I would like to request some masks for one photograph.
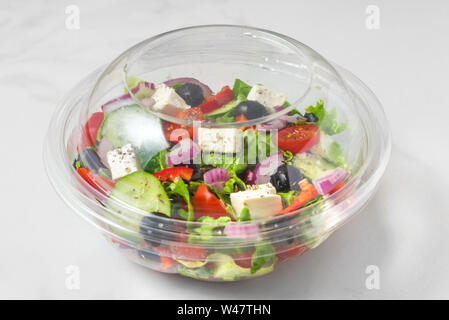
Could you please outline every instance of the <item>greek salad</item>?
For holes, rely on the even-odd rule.
[[[108,227],[112,233],[132,244],[139,259],[157,264],[160,269],[199,279],[234,280],[253,277],[270,272],[276,262],[302,253],[313,245],[313,240],[303,235],[295,219],[306,211],[300,210],[320,201],[338,190],[345,184],[349,171],[342,148],[333,137],[349,128],[345,123],[338,122],[336,109],[328,108],[322,100],[301,110],[294,109],[284,115],[282,111],[290,106],[285,93],[259,84],[250,84],[238,79],[214,93],[207,85],[193,78],[179,78],[156,84],[137,78],[129,78],[123,94],[103,104],[100,112],[92,113],[82,129],[82,135],[73,164],[77,176],[103,196],[101,202],[105,209],[104,217],[113,222]],[[264,237],[264,231],[282,228],[282,236]],[[279,112],[283,114],[267,122],[256,121]],[[225,248],[213,244],[226,238],[230,245]],[[181,121],[167,121],[156,114],[168,115]]]

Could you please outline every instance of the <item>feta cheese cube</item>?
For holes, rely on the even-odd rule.
[[[126,145],[121,147],[107,152],[107,160],[109,167],[111,171],[112,179],[118,179],[133,172],[140,170],[139,164],[133,148],[130,143]]]
[[[248,208],[252,219],[259,219],[274,215],[277,212],[283,209],[282,204],[282,200],[280,196],[276,194],[276,190],[270,183],[258,185],[250,186],[249,185],[247,190],[234,193],[231,193],[230,197],[232,206],[237,216],[239,215],[244,207]]]
[[[240,131],[236,128],[203,128],[199,127],[198,130],[198,143],[202,151],[214,152],[223,153],[237,153],[241,150],[243,143],[243,138]]]
[[[275,112],[274,107],[277,106],[281,106],[285,103],[287,99],[285,94],[281,92],[267,88],[267,87],[259,85],[254,85],[248,94],[247,99],[250,100],[256,101],[260,103],[266,107],[270,112]]]
[[[328,159],[329,152],[331,147],[331,145],[334,141],[331,137],[320,130],[320,138],[319,143],[310,148],[309,152],[324,158]]]
[[[163,84],[158,86],[155,92],[152,97],[156,101],[152,108],[156,111],[166,114],[175,116],[179,112],[186,109],[191,108],[186,103],[176,92],[173,88],[169,87]]]

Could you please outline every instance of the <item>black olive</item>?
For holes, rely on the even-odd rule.
[[[157,212],[153,212],[151,216],[143,216],[140,227],[140,232],[146,242],[154,247],[160,246],[162,240],[174,240],[174,221],[168,221],[162,218],[167,218],[167,216],[163,214]]]
[[[295,223],[293,217],[285,216],[280,219],[276,219],[269,221],[264,224],[264,228],[267,230],[271,230],[270,233],[270,240],[275,246],[280,247],[293,243],[298,236],[299,230],[298,226]]]
[[[193,107],[197,106],[203,103],[204,98],[202,88],[199,86],[195,84],[189,83],[184,84],[175,90],[178,95],[182,97],[185,102],[189,105]]]
[[[90,149],[85,149],[79,154],[80,161],[93,172],[97,172],[101,169],[106,167],[104,165],[101,161],[98,155],[94,150]]]
[[[143,248],[137,251],[138,256],[145,260],[148,260],[153,261],[159,263],[160,261],[160,257],[157,252],[149,248]]]
[[[305,117],[307,122],[317,122],[319,120],[317,116],[313,113],[305,113],[304,116]]]
[[[291,190],[299,190],[298,182],[302,180],[303,176],[299,170],[295,167],[290,165],[281,165],[277,170],[271,177],[270,180],[271,184],[275,187],[277,192],[287,192]]]
[[[242,114],[244,114],[248,120],[259,118],[268,115],[268,111],[266,109],[263,105],[256,101],[252,101],[248,100],[246,101],[240,102],[234,110],[233,113],[234,116],[238,116]]]

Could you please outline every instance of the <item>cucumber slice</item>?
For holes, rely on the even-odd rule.
[[[225,105],[205,115],[207,117],[213,117],[218,116],[230,111],[236,107],[241,101],[239,100],[233,100]]]
[[[143,171],[137,171],[119,179],[112,190],[111,198],[119,200],[130,206],[140,209],[147,212],[158,212],[170,216],[170,201],[163,187],[158,179],[151,174]],[[110,200],[107,203],[107,207],[123,217],[123,219],[110,213],[107,213],[108,217],[133,232],[129,232],[111,226],[111,230],[118,235],[136,243],[142,242],[143,240],[139,233],[140,222],[144,215],[118,206],[114,201]]]
[[[136,154],[139,160],[141,167],[144,168],[153,155],[168,147],[167,142],[164,137],[160,121],[157,117],[146,111],[136,104],[119,107],[107,115],[101,127],[101,135],[100,139],[104,137],[111,141],[114,148],[118,148],[130,143],[136,150]]]

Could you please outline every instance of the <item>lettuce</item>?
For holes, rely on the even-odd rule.
[[[241,212],[238,218],[238,221],[250,221],[251,219],[250,213],[248,208],[244,207],[241,211]]]
[[[246,190],[246,185],[237,175],[235,170],[231,168],[230,170],[228,169],[231,175],[230,179],[226,181],[223,190],[227,193],[231,193],[235,192],[239,190]]]
[[[207,216],[203,216],[197,221],[204,223],[204,224],[199,227],[194,229],[196,233],[200,234],[201,235],[212,235],[215,228],[224,226],[226,224],[232,220],[228,217],[223,216],[215,219],[215,218]]]
[[[227,223],[231,221],[231,217],[220,217],[216,219],[208,216],[204,216],[199,219],[198,222],[202,222],[201,226],[194,228],[189,236],[188,242],[198,244],[204,243],[208,243],[216,237],[215,233],[217,228],[223,228]]]
[[[220,153],[216,153],[210,152],[212,153],[202,153],[202,165],[211,165],[218,168],[223,168],[229,171],[233,171],[237,174],[241,173],[245,170],[247,166],[246,162],[244,162],[242,158],[237,156],[228,154]]]
[[[272,154],[279,152],[279,150],[272,140],[272,137],[269,131],[259,131],[247,130],[242,133],[244,140],[244,162],[247,163],[255,164],[262,159],[267,157]]]
[[[209,279],[212,274],[212,271],[207,268],[208,267],[203,266],[199,268],[193,269],[181,264],[177,266],[177,269],[178,273],[182,275],[196,279],[200,279],[204,280]]]
[[[207,257],[205,261],[196,263],[199,267],[190,267],[181,263],[177,268],[178,273],[182,275],[197,279],[208,279],[212,276],[223,281],[234,281],[239,279],[257,277],[272,272],[274,268],[274,264],[269,266],[261,268],[255,272],[251,272],[251,268],[244,268],[237,265],[232,257],[226,254],[220,253],[213,253]],[[210,263],[214,263],[214,268],[211,270],[204,265]]]
[[[259,241],[259,242],[255,244],[255,251],[252,256],[251,261],[251,274],[253,274],[260,270],[264,265],[271,261],[273,262],[277,261],[277,257],[276,257],[274,248],[269,242],[265,241]]]
[[[220,123],[228,123],[233,122],[235,118],[233,112],[234,111],[233,109],[229,111],[220,116],[215,118],[215,122]]]
[[[252,87],[241,80],[239,79],[235,79],[234,84],[232,90],[234,93],[235,97],[236,97],[240,100],[246,100],[247,97]]]
[[[245,268],[241,267],[235,263],[232,257],[228,255],[220,253],[214,253],[208,257],[208,261],[213,262],[215,266],[213,273],[213,276],[224,281],[233,281],[238,279],[255,277],[263,275],[269,273],[274,269],[274,264],[267,267],[261,268],[253,272],[251,268]]]
[[[183,180],[184,179],[180,179],[175,183],[171,183],[169,187],[169,192],[172,194],[176,194],[180,196],[184,199],[187,204],[188,208],[187,217],[185,218],[189,221],[195,220],[194,219],[194,214],[193,207],[190,200],[189,190]],[[181,210],[181,216],[185,217],[185,216]]]
[[[150,173],[154,173],[162,170],[168,167],[166,163],[166,149],[163,149],[158,153],[153,156],[147,163],[145,166],[144,170]]]
[[[285,206],[289,206],[293,200],[298,194],[298,192],[293,190],[290,191],[285,193],[279,192],[278,195],[280,195]]]
[[[328,155],[329,159],[330,160],[335,163],[338,167],[344,167],[345,163],[345,159],[343,154],[343,150],[341,146],[336,142],[332,142],[330,146],[329,147]]]
[[[329,135],[334,135],[342,132],[348,128],[348,125],[345,123],[338,123],[336,120],[338,115],[336,108],[332,108],[331,110],[327,111],[325,109],[323,100],[319,100],[315,106],[310,106],[306,108],[306,112],[315,114],[319,119],[317,124],[320,129],[325,133]]]

